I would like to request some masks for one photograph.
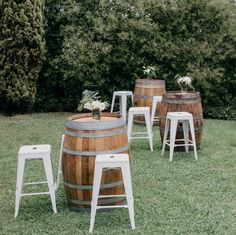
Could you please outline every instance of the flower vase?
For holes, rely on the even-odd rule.
[[[187,93],[187,87],[183,87],[182,85],[181,89],[181,93]]]
[[[92,118],[95,120],[100,120],[101,118],[101,110],[99,109],[96,109],[92,110]]]

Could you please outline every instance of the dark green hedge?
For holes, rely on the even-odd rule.
[[[43,35],[44,17],[43,13],[44,1],[40,0],[12,1],[14,0],[4,0],[0,2],[0,101],[0,110],[8,113],[31,110],[35,100],[36,90],[36,84],[43,60],[44,56],[45,46]]]
[[[232,0],[181,0],[177,1],[135,0],[120,1],[114,0],[95,0],[77,1],[47,0],[45,12],[46,24],[46,32],[45,36],[47,49],[46,60],[38,82],[35,110],[40,111],[75,111],[84,89],[96,90],[109,101],[114,90],[134,90],[135,79],[139,75],[143,65],[156,65],[158,69],[158,78],[165,79],[168,90],[179,90],[175,77],[178,74],[183,76],[189,73],[194,79],[193,87],[201,93],[205,116],[217,118],[232,118],[236,112],[236,31],[236,7]],[[226,110],[221,115],[218,110]]]

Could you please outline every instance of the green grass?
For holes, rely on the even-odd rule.
[[[236,234],[236,121],[204,120],[202,147],[198,152],[199,161],[195,161],[192,153],[174,153],[174,159],[171,164],[168,159],[168,150],[164,156],[160,156],[160,140],[158,127],[154,127],[154,151],[150,152],[147,140],[136,140],[131,143],[132,165],[132,178],[135,206],[136,231],[131,230],[127,209],[119,209],[97,213],[94,230],[94,234],[202,234]],[[31,144],[40,144],[47,143],[52,145],[53,149],[54,167],[57,169],[59,155],[60,137],[64,130],[65,123],[68,113],[51,113],[47,114],[37,114],[8,117],[0,116],[0,230],[0,234],[71,234],[88,234],[90,216],[89,212],[79,212],[71,211],[67,206],[63,185],[61,182],[57,198],[58,214],[53,214],[49,195],[22,198],[18,218],[14,219],[14,211],[17,153],[20,145]],[[26,179],[37,180],[44,176],[41,164],[32,162],[27,163],[26,172]],[[143,126],[135,126],[136,129],[143,129]]]

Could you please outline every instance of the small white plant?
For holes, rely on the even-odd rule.
[[[101,112],[106,109],[109,105],[107,102],[103,102],[99,100],[100,98],[100,97],[97,92],[86,90],[82,93],[82,98],[79,105],[77,110],[80,111],[81,111],[84,109],[86,109],[92,111],[92,115],[93,119],[98,120],[102,119],[101,118]]]
[[[106,102],[102,102],[98,100],[97,100],[90,102],[86,102],[83,107],[85,107],[83,108],[91,111],[97,110],[102,111],[104,110],[108,107],[108,103]]]
[[[187,92],[187,88],[189,87],[193,89],[192,82],[193,79],[192,78],[188,76],[183,76],[185,77],[179,77],[177,80],[177,82],[181,89],[181,92]]]
[[[156,72],[157,70],[155,66],[143,66],[143,73],[146,78],[155,78],[157,77]]]

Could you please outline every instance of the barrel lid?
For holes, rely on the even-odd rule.
[[[91,113],[87,113],[79,114],[68,117],[66,124],[66,127],[70,129],[81,130],[101,130],[115,128],[126,124],[123,117],[119,114],[115,113],[104,112],[103,111],[101,120],[96,120],[92,119],[92,115]]]

